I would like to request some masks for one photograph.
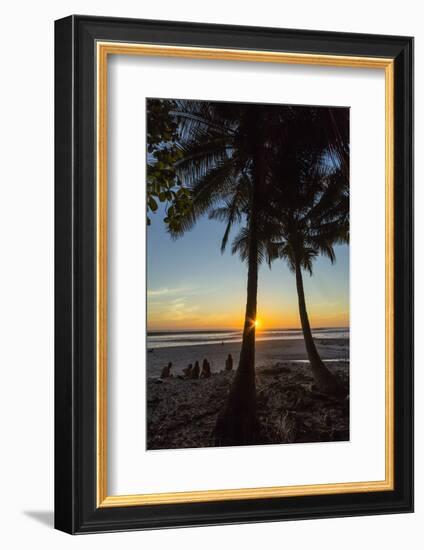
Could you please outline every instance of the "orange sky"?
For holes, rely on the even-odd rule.
[[[188,306],[182,301],[176,301],[167,307],[157,309],[149,305],[148,330],[220,329],[236,329],[240,330],[243,326],[244,320],[243,307],[238,308],[238,311],[223,309],[218,312],[209,311],[198,306]],[[300,328],[300,321],[297,307],[286,308],[285,311],[266,308],[258,308],[259,329],[264,330],[282,328]],[[345,327],[349,325],[349,317],[348,310],[337,307],[332,310],[322,305],[309,306],[309,319],[312,327]]]
[[[148,330],[181,330],[202,329],[206,330],[239,329],[243,327],[246,302],[247,268],[237,255],[232,255],[230,249],[221,255],[220,246],[223,231],[222,224],[216,220],[200,219],[194,229],[175,241],[170,238],[162,221],[162,213],[155,216],[148,231],[147,296]],[[303,277],[305,296],[311,326],[315,328],[322,327],[349,327],[349,246],[338,244],[335,248],[337,260],[333,265],[327,258],[319,256],[314,263],[312,277],[304,272]],[[273,263],[271,271],[265,263],[260,266],[258,281],[258,317],[261,321],[261,329],[300,328],[296,279],[284,261]]]

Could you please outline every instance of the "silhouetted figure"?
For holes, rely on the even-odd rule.
[[[194,366],[192,370],[192,373],[191,378],[196,379],[200,378],[199,377],[200,371],[200,366],[198,361],[196,361]]]
[[[169,362],[167,366],[163,367],[160,378],[162,379],[167,378],[171,376],[170,371],[172,367],[172,362]]]
[[[228,371],[232,371],[233,367],[233,359],[231,354],[229,354],[226,360],[225,365],[225,370]]]
[[[191,378],[193,369],[193,365],[190,363],[184,370],[183,368],[183,373],[185,378]]]
[[[211,369],[210,364],[206,358],[203,361],[201,375],[200,373],[200,378],[209,378],[211,375]]]

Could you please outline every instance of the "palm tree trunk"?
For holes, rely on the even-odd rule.
[[[250,209],[249,226],[248,270],[247,281],[247,296],[245,318],[239,363],[225,406],[218,416],[214,434],[216,446],[250,445],[258,442],[259,432],[259,423],[257,413],[255,369],[255,323],[257,311],[258,265],[258,218],[260,189],[264,172],[262,163],[257,162],[255,166],[253,191]]]
[[[319,389],[327,393],[339,393],[343,391],[340,382],[337,377],[332,374],[326,367],[322,361],[317,351],[311,330],[306,306],[301,268],[299,262],[296,262],[295,268],[297,292],[298,296],[299,310],[300,317],[305,344],[314,380]]]
[[[258,435],[258,428],[255,375],[255,325],[257,301],[258,271],[256,221],[252,220],[250,225],[248,270],[247,285],[247,297],[244,328],[239,363],[225,406],[218,417],[215,429],[215,444],[219,446],[228,445],[246,445],[256,443]]]

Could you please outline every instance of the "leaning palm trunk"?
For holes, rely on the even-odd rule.
[[[345,392],[338,378],[331,373],[326,367],[318,354],[312,334],[310,326],[306,307],[301,267],[298,261],[295,265],[296,282],[298,297],[299,311],[304,339],[313,377],[315,382],[319,389],[327,393],[338,394]]]

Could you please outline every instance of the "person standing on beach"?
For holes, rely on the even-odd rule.
[[[170,371],[172,367],[172,362],[169,362],[167,366],[163,367],[160,378],[162,379],[167,378],[171,376]]]
[[[229,353],[225,363],[225,370],[228,371],[232,371],[233,367],[233,359],[231,353]]]

